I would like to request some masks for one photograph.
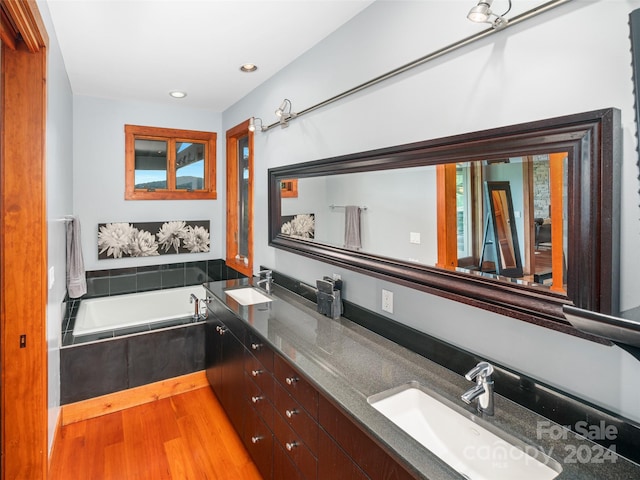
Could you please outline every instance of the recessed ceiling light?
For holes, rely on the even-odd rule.
[[[240,68],[241,71],[246,72],[253,72],[257,70],[258,68],[255,64],[249,63],[245,63],[247,64],[243,64]]]
[[[183,98],[187,96],[186,92],[180,91],[172,91],[168,94],[174,98]]]

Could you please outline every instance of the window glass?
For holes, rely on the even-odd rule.
[[[167,188],[167,142],[155,140],[135,139],[135,188],[151,190]]]
[[[204,187],[205,171],[204,164],[204,157],[205,145],[202,143],[188,142],[176,142],[176,189],[183,190],[202,190]]]
[[[238,234],[238,253],[244,257],[248,256],[249,205],[249,157],[248,136],[244,136],[238,139],[237,149],[238,175]]]

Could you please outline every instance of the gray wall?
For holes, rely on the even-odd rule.
[[[176,106],[123,101],[75,95],[73,103],[73,193],[74,213],[78,215],[82,224],[82,246],[86,270],[97,270],[221,258],[224,250],[225,235],[223,230],[225,185],[225,135],[221,125],[221,114],[201,109],[181,107],[178,99]],[[217,132],[217,164],[216,183],[219,200],[128,201],[124,200],[125,178],[125,147],[124,128],[125,124]],[[184,255],[164,255],[157,257],[110,259],[98,260],[98,223],[115,222],[152,222],[167,220],[210,220],[210,252]]]
[[[393,290],[395,303],[392,318],[494,361],[510,367],[635,420],[640,420],[640,363],[616,347],[603,346],[342,269],[267,247],[267,168],[277,166],[603,108],[616,107],[622,110],[624,163],[622,170],[621,255],[621,303],[624,310],[640,305],[639,286],[640,256],[636,253],[640,231],[638,176],[628,16],[631,10],[640,7],[640,1],[573,1],[548,13],[512,27],[377,86],[292,121],[290,127],[256,135],[255,232],[255,265],[264,264],[311,283],[325,274],[340,273],[345,281],[345,298],[381,313],[381,289]],[[285,97],[290,99],[296,112],[485,28],[466,21],[467,3],[445,1],[377,2],[224,113],[222,126],[226,129],[251,116],[262,117],[266,124],[276,121],[272,111]],[[517,2],[517,8],[526,8],[543,2]]]

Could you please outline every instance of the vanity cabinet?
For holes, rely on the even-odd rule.
[[[287,360],[269,346],[247,326],[242,325],[241,321],[223,310],[216,314],[214,305],[206,325],[206,353],[207,376],[213,389],[262,476],[266,480],[330,480],[340,478],[355,480],[407,480],[413,478],[390,456],[326,398]]]

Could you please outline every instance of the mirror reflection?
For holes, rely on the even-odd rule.
[[[280,195],[280,234],[315,243],[353,250],[401,261],[448,269],[546,289],[567,294],[566,267],[568,259],[567,206],[568,152],[556,152],[501,159],[475,161],[288,179],[287,183],[297,180],[296,196]]]

